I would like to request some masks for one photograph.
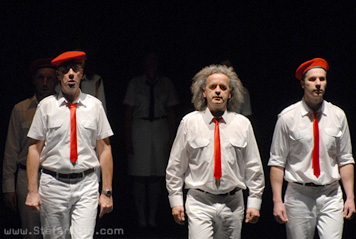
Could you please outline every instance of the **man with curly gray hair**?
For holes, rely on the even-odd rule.
[[[191,90],[193,95],[192,102],[197,110],[188,114],[182,119],[172,148],[168,165],[166,171],[166,180],[170,203],[174,220],[179,224],[184,224],[186,211],[188,217],[189,227],[189,238],[240,238],[242,223],[244,216],[244,203],[242,190],[249,189],[245,222],[250,223],[256,223],[259,217],[264,187],[264,174],[258,148],[250,121],[244,116],[234,112],[243,101],[243,86],[233,69],[222,65],[212,65],[204,68],[194,76]],[[188,191],[184,210],[182,189],[184,184]]]

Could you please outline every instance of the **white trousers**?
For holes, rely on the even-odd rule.
[[[97,213],[99,195],[98,188],[98,179],[96,174],[92,173],[86,176],[80,181],[76,183],[68,183],[60,181],[48,174],[42,173],[40,181],[39,193],[42,201],[42,205],[40,210],[41,222],[43,228],[42,233],[45,239],[48,238],[69,238],[76,239],[93,238]]]
[[[42,238],[40,231],[40,217],[39,213],[32,210],[28,207],[25,204],[26,199],[28,191],[27,176],[26,170],[22,169],[19,169],[18,172],[17,177],[16,192],[18,203],[18,207],[21,220],[21,225],[24,233],[23,238],[27,238],[31,239],[38,238]]]
[[[293,183],[289,183],[285,195],[285,206],[288,218],[288,222],[286,225],[288,239],[314,239],[315,228],[317,228],[320,239],[335,239],[342,238],[343,226],[343,206],[342,191],[338,181],[332,184],[324,187],[313,187],[300,185]]]
[[[241,229],[244,216],[244,201],[241,189],[233,195],[222,196],[218,196],[202,192],[191,188],[188,192],[186,202],[186,213],[188,217],[189,239],[223,239],[228,238],[241,239]]]

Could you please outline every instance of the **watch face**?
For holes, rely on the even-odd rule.
[[[105,194],[105,195],[110,197],[111,195],[112,197],[112,191],[110,190],[103,190],[103,194]]]

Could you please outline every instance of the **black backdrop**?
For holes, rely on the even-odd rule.
[[[234,62],[238,75],[250,92],[253,112],[252,120],[262,159],[265,168],[266,186],[260,221],[257,225],[243,225],[243,238],[285,238],[284,226],[277,224],[273,219],[272,212],[271,191],[268,179],[269,175],[267,164],[273,130],[277,115],[285,107],[301,99],[303,92],[294,76],[295,69],[303,62],[315,57],[325,58],[329,63],[328,86],[325,98],[344,109],[348,117],[352,138],[354,142],[356,132],[353,91],[356,87],[354,83],[355,55],[355,22],[356,4],[352,1],[210,1],[109,1],[39,1],[35,3],[24,1],[15,1],[1,4],[1,44],[0,61],[1,77],[0,84],[2,109],[0,130],[0,155],[3,155],[8,121],[13,105],[34,93],[27,70],[28,64],[37,57],[54,57],[67,50],[82,49],[88,53],[88,67],[104,78],[109,120],[116,135],[111,138],[115,163],[114,189],[115,211],[97,222],[99,228],[124,228],[126,233],[119,238],[129,237],[136,230],[131,224],[135,220],[129,179],[126,172],[127,161],[124,148],[123,127],[124,112],[122,103],[128,80],[141,72],[141,57],[148,51],[154,50],[160,53],[162,61],[162,73],[172,79],[179,94],[181,104],[178,108],[177,123],[185,113],[192,110],[189,87],[194,74],[206,65],[228,59]],[[160,213],[161,237],[184,237],[187,229],[174,224],[166,196],[163,194]],[[1,225],[8,228],[18,223],[18,217],[2,208],[5,213]],[[355,233],[355,220],[345,222],[345,238],[352,238]]]

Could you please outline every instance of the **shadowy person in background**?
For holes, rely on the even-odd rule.
[[[44,98],[56,92],[54,90],[57,83],[56,70],[56,66],[52,65],[50,58],[40,58],[32,62],[28,68],[32,76],[32,82],[35,87],[35,93],[33,97],[20,102],[14,106],[11,114],[6,142],[3,165],[3,184],[4,202],[11,210],[15,211],[19,209],[22,227],[24,234],[24,238],[42,238],[39,232],[40,226],[40,218],[38,213],[30,210],[25,204],[26,197],[28,192],[27,185],[26,161],[30,140],[27,136],[37,105]]]
[[[243,87],[243,92],[244,100],[239,109],[236,110],[236,112],[241,114],[249,118],[252,116],[252,110],[251,106],[250,95],[248,89],[245,87]],[[230,60],[223,60],[225,61],[221,62],[222,65],[226,65],[228,67],[232,67],[236,73],[235,67],[236,68]]]
[[[100,207],[100,218],[106,213],[111,212],[113,208],[112,189],[113,162],[109,137],[113,135],[102,104],[97,98],[81,92],[79,88],[80,82],[83,75],[83,62],[85,53],[80,51],[68,51],[55,58],[51,63],[58,67],[57,74],[61,87],[61,93],[43,99],[38,106],[28,136],[32,140],[29,149],[27,162],[28,184],[28,193],[26,201],[26,205],[40,212],[44,238],[52,238],[56,237],[63,238],[92,238],[94,233],[98,203]],[[98,178],[94,171],[100,164],[102,175],[102,191],[99,198],[99,189]],[[39,165],[42,167],[39,188],[37,181]]]
[[[129,82],[124,102],[126,106],[126,133],[127,151],[129,159],[129,175],[132,175],[134,179],[133,188],[133,193],[138,215],[138,222],[140,227],[147,227],[147,219],[145,214],[146,208],[146,195],[148,195],[149,206],[148,225],[152,227],[157,227],[156,218],[159,200],[164,187],[164,177],[169,155],[169,149],[173,140],[175,132],[175,113],[173,107],[179,103],[174,87],[170,79],[159,74],[159,60],[156,53],[149,53],[144,60],[144,74],[134,78]]]
[[[244,218],[244,201],[242,190],[248,188],[249,192],[245,221],[247,223],[256,223],[260,216],[260,210],[264,185],[264,174],[258,148],[250,121],[244,116],[234,112],[239,106],[243,100],[243,86],[233,69],[223,65],[212,65],[204,68],[194,76],[191,88],[193,96],[192,101],[197,110],[186,115],[181,121],[176,138],[173,144],[166,172],[166,179],[172,213],[175,221],[179,224],[184,224],[185,218],[182,189],[184,184],[188,191],[185,205],[189,224],[189,238],[240,238],[243,218]]]
[[[330,66],[323,58],[315,58],[300,65],[296,71],[296,76],[305,92],[302,100],[286,108],[279,114],[273,137],[268,165],[271,166],[270,178],[272,187],[274,207],[273,213],[278,223],[286,223],[287,239],[313,239],[316,227],[319,233],[319,237],[325,239],[333,239],[342,238],[344,218],[350,219],[355,212],[354,191],[354,162],[348,124],[345,114],[342,110],[323,99],[327,83],[327,72]],[[288,183],[283,204],[282,195],[283,177]],[[346,194],[346,201],[343,205],[341,188],[339,184],[340,178]]]

